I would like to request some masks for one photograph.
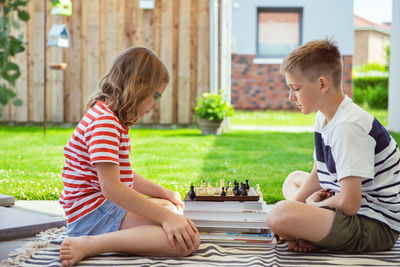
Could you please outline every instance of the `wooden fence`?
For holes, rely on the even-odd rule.
[[[78,122],[86,110],[86,105],[89,97],[98,90],[98,83],[101,76],[107,71],[118,52],[130,46],[143,46],[153,49],[164,61],[172,78],[162,99],[159,110],[146,115],[143,119],[143,123],[156,123],[169,124],[173,123],[186,124],[193,122],[194,109],[196,97],[209,90],[209,0],[155,0],[154,10],[139,9],[139,0],[73,0],[73,14],[69,18],[50,15],[50,1],[47,2],[47,13],[46,29],[44,23],[44,0],[31,0],[27,8],[31,18],[19,31],[23,33],[28,43],[25,52],[17,55],[15,60],[20,67],[22,74],[16,85],[17,96],[24,102],[19,108],[11,105],[4,107],[2,121],[29,122],[42,122],[45,114],[48,122]],[[66,24],[70,34],[70,48],[48,47],[45,39],[51,26],[58,23]],[[48,69],[50,64],[64,62],[69,64],[64,71]],[[44,85],[46,81],[46,99],[44,99]],[[46,78],[44,69],[46,65]]]

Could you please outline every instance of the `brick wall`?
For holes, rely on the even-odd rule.
[[[288,99],[289,90],[286,85],[284,77],[280,72],[280,64],[253,64],[254,55],[240,55],[232,54],[232,75],[231,98],[232,103],[236,109],[253,110],[263,110],[267,109],[282,110],[289,110],[296,108]],[[344,65],[343,72],[343,88],[345,93],[352,97],[352,80],[351,76],[352,64],[352,56],[343,56],[343,61]]]

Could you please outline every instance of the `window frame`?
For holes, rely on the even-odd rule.
[[[299,40],[298,45],[299,47],[302,43],[303,29],[303,7],[257,7],[256,14],[256,57],[259,58],[283,58],[287,55],[285,54],[280,55],[276,54],[260,54],[259,51],[259,13],[264,12],[277,12],[292,13],[294,12],[299,14]]]

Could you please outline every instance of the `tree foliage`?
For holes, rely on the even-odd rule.
[[[13,89],[16,81],[21,75],[19,66],[10,59],[16,55],[16,54],[25,51],[25,45],[23,41],[23,33],[15,37],[12,33],[12,28],[17,29],[21,28],[20,27],[19,21],[28,21],[30,17],[28,12],[26,10],[26,6],[29,0],[0,0],[0,76],[0,117],[2,116],[1,107],[8,104],[11,100],[14,105],[20,105],[23,103],[17,98]]]

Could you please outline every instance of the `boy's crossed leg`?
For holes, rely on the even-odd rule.
[[[327,236],[332,226],[335,216],[335,212],[331,210],[307,205],[308,204],[289,200],[283,200],[274,205],[269,212],[267,224],[274,233],[288,241],[288,249],[303,252],[309,252],[318,248],[311,243],[319,242]]]

